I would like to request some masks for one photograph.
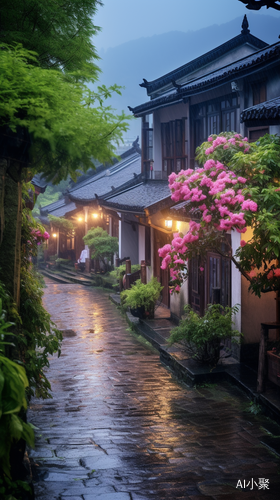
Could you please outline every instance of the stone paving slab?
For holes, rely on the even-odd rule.
[[[30,406],[29,419],[36,427],[36,449],[30,451],[36,496],[36,500],[128,500],[166,499],[207,500],[237,500],[253,498],[259,500],[279,500],[280,482],[280,459],[261,443],[269,437],[273,439],[280,435],[280,426],[261,415],[249,414],[250,402],[245,393],[225,380],[218,384],[206,384],[192,388],[178,382],[168,370],[162,366],[157,352],[129,329],[125,319],[102,292],[76,285],[62,285],[49,282],[44,297],[44,302],[53,319],[64,332],[61,358],[50,357],[50,367],[47,371],[52,385],[53,399],[45,401],[33,399]],[[259,490],[257,485],[261,477],[269,480],[269,490]],[[253,478],[253,492],[248,485]],[[239,479],[244,488],[236,487]]]
[[[167,341],[171,331],[176,325],[171,318],[148,320],[141,320],[134,318],[127,311],[127,318],[129,323],[133,325],[134,329],[151,343],[159,352],[162,363],[169,367],[178,378],[191,386],[212,380],[214,382],[218,380],[226,379],[234,383],[244,390],[251,399],[253,401],[262,406],[268,416],[280,423],[280,406],[279,389],[267,380],[265,393],[260,394],[256,393],[257,381],[257,373],[249,367],[240,363],[232,357],[228,357],[223,351],[220,361],[214,369],[201,365],[189,358],[182,348],[182,345],[176,344],[170,347]],[[116,305],[120,305],[120,299],[118,294],[113,294],[109,297]],[[274,451],[279,454],[279,446],[275,445]]]

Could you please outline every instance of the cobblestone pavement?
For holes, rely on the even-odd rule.
[[[279,458],[261,444],[262,437],[268,435],[266,429],[276,435],[280,435],[280,427],[263,416],[248,413],[249,401],[241,391],[227,383],[190,389],[178,383],[160,362],[158,354],[129,331],[126,322],[104,293],[78,285],[64,285],[48,283],[43,302],[60,329],[65,330],[61,358],[51,357],[48,374],[53,390],[53,399],[42,401],[33,399],[29,413],[29,420],[38,427],[36,449],[29,453],[34,464],[36,500],[134,500],[155,499],[224,500],[249,499],[278,500],[280,496]]]

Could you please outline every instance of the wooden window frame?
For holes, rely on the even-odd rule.
[[[173,172],[178,172],[183,169],[187,168],[187,134],[186,130],[187,126],[187,118],[183,116],[183,118],[161,123],[161,133],[162,155],[162,173],[167,177]]]
[[[233,130],[227,130],[229,131],[240,132],[240,99],[234,95],[228,94],[227,95],[211,100],[196,105],[192,113],[192,124],[195,128],[195,137],[193,137],[192,148],[192,158],[191,160],[192,168],[196,168],[195,159],[195,149],[212,134],[218,134],[224,131],[225,114],[234,112],[234,125]],[[212,128],[211,121],[215,116],[217,120],[217,126],[215,130]],[[231,101],[231,105],[222,107],[222,102]],[[233,104],[235,98],[237,104]],[[213,109],[210,108],[212,105]]]
[[[267,133],[269,133],[269,126],[263,125],[265,126],[252,127],[248,127],[247,130],[247,134],[249,141],[250,142],[254,142],[260,137],[261,137]],[[258,132],[264,132],[260,134],[257,139],[252,139],[251,137],[251,133]]]
[[[252,83],[251,84],[252,91],[253,105],[254,106],[266,101],[267,99],[267,88],[266,81],[263,80],[258,82]]]

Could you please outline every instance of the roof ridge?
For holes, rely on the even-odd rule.
[[[166,85],[177,79],[181,77],[180,74],[175,78],[176,73],[185,72],[189,68],[193,67],[192,71],[201,67],[206,63],[209,62],[209,58],[213,60],[217,57],[219,57],[218,53],[220,52],[220,56],[224,53],[230,48],[233,48],[241,44],[241,42],[249,42],[253,43],[260,48],[264,48],[269,45],[265,42],[251,34],[249,30],[244,28],[246,27],[244,23],[246,15],[245,15],[243,19],[242,25],[242,29],[241,33],[203,54],[179,67],[154,80],[150,81],[143,79],[143,83],[139,84],[142,87],[146,88],[148,95]],[[204,62],[200,65],[198,63],[200,62]],[[261,44],[264,47],[260,47]],[[211,58],[210,56],[214,56]]]
[[[182,84],[179,88],[183,90],[185,86],[191,85],[194,82],[203,78],[205,78],[211,74],[214,74],[220,71],[236,64],[243,63],[241,62],[249,58],[253,58],[255,56],[257,57],[259,53],[272,49],[275,45],[280,45],[280,41],[279,41],[267,46],[249,55],[247,55],[235,61],[229,63],[216,69],[204,74],[197,77],[192,80],[190,80],[184,84]]]
[[[241,78],[240,73],[245,70],[253,72],[258,70],[253,68],[265,60],[269,61],[275,54],[279,52],[280,42],[278,41],[242,58],[235,61],[223,67],[215,69],[209,73],[200,76],[188,82],[187,82],[171,94],[165,94],[144,103],[140,105],[130,109],[136,116],[140,116],[145,113],[163,106],[169,105],[174,102],[180,102],[187,97],[204,91],[210,84],[213,85],[213,81],[218,79],[219,85],[223,85],[226,81],[227,78],[232,78],[232,74],[235,73],[235,78]],[[212,76],[211,80],[207,79],[211,74]],[[227,71],[225,70],[228,68],[232,68]],[[247,64],[243,63],[248,60]],[[220,74],[223,70],[224,74]],[[200,84],[195,84],[200,81]]]

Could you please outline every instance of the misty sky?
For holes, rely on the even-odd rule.
[[[239,0],[103,0],[103,7],[100,7],[97,15],[94,20],[95,25],[102,27],[102,32],[93,40],[98,51],[119,45],[125,42],[142,37],[146,37],[171,31],[194,31],[215,24],[221,24],[236,18],[237,17],[251,12]],[[271,8],[269,9],[262,8],[258,13],[272,15],[280,18],[280,13]]]

